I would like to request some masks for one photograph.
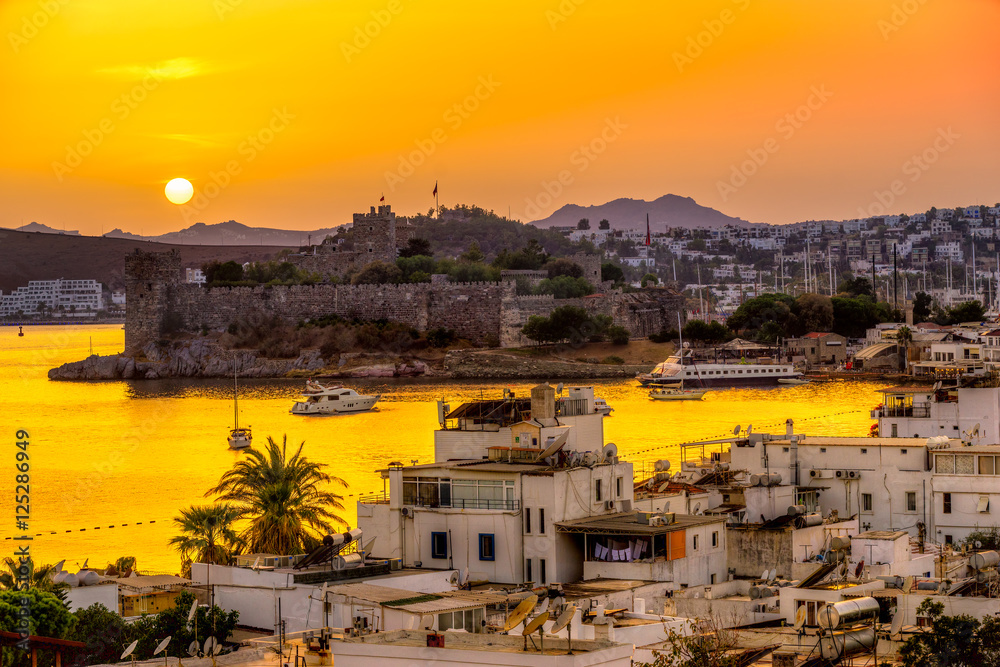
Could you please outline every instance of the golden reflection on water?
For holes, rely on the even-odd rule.
[[[135,555],[142,570],[177,572],[180,558],[166,543],[174,534],[171,520],[181,507],[207,502],[203,495],[242,454],[228,450],[226,438],[233,419],[232,380],[176,380],[97,382],[49,382],[46,371],[64,362],[84,359],[89,353],[114,354],[123,349],[124,332],[119,325],[26,327],[25,337],[17,337],[17,327],[0,327],[0,435],[11,471],[1,486],[13,507],[15,432],[21,428],[30,432],[31,516],[32,551],[40,563],[67,559],[68,570],[87,559],[99,567],[120,556]],[[240,422],[252,425],[256,442],[287,435],[290,443],[305,442],[307,456],[330,465],[327,471],[348,481],[345,518],[354,525],[357,496],[383,489],[377,470],[392,460],[430,462],[433,458],[433,431],[437,426],[435,401],[444,398],[454,407],[467,400],[499,397],[506,386],[526,397],[532,382],[360,381],[349,383],[360,391],[383,393],[378,412],[332,417],[293,417],[288,411],[303,383],[298,380],[246,380],[240,382]],[[701,401],[655,402],[632,380],[595,381],[596,392],[616,409],[605,422],[605,441],[617,443],[620,455],[633,462],[637,473],[661,457],[679,463],[678,443],[729,435],[735,426],[752,423],[755,431],[783,432],[786,418],[795,419],[798,433],[866,436],[871,423],[868,411],[880,401],[879,382],[841,382],[770,388],[714,389]],[[20,534],[9,515],[0,535],[4,539]],[[13,540],[3,539],[9,553],[16,551]]]

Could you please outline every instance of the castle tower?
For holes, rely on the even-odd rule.
[[[361,268],[373,261],[380,261],[394,264],[397,258],[396,233],[396,216],[389,205],[380,205],[377,210],[373,205],[368,213],[357,213],[353,215],[354,248],[356,255],[356,267]]]
[[[180,253],[175,249],[168,253],[150,253],[137,249],[134,253],[126,256],[124,276],[126,300],[125,355],[135,356],[148,343],[160,337],[163,320],[170,308],[174,292],[183,280]]]

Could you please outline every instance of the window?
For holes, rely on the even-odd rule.
[[[892,438],[898,437],[898,427],[896,423],[892,423],[894,424],[891,424],[891,437],[894,437]]]
[[[997,474],[997,469],[995,457],[991,456],[979,456],[979,475],[992,475]]]
[[[545,513],[544,508],[539,508],[539,533],[544,535],[545,531]]]
[[[861,493],[861,512],[872,513],[873,509],[873,497],[871,493]]]
[[[602,480],[599,479],[595,481],[595,502],[602,502]]]
[[[943,510],[942,510],[944,514],[952,514],[952,494],[949,492],[944,492],[943,495]]]
[[[444,559],[448,557],[447,552],[447,534],[444,532],[431,532],[431,557],[435,559]]]
[[[546,570],[546,559],[539,559],[539,567],[540,583],[544,584],[547,583]]]
[[[530,508],[525,508],[524,514],[525,518],[525,527],[524,531],[527,535],[531,533],[531,512]]]
[[[698,549],[699,537],[698,535],[694,535],[693,538],[693,550],[697,550]]]
[[[713,531],[712,534],[711,539],[711,543],[712,547],[717,547],[718,545],[718,531]]]
[[[861,448],[861,454],[867,454],[867,448]]]
[[[788,453],[789,451],[789,447],[783,447],[783,453]]]
[[[479,533],[479,560],[484,561],[495,561],[495,553],[494,534],[489,534]]]
[[[905,497],[906,505],[906,512],[916,512],[917,507],[916,504],[916,492],[912,491],[906,493]]]
[[[821,447],[820,450],[821,453],[826,453],[826,451],[827,451],[825,447]]]
[[[623,479],[620,475],[616,479],[616,497],[622,497],[622,485]]]
[[[904,455],[907,454],[907,449],[904,448],[900,450],[900,453]],[[914,437],[919,437],[919,436],[915,434]]]
[[[525,581],[532,581],[532,572],[531,559],[526,559],[525,564]]]
[[[438,631],[444,631],[450,629],[463,629],[470,633],[479,633],[483,632],[484,609],[480,608],[475,609],[468,609],[463,611],[447,612],[438,615]]]

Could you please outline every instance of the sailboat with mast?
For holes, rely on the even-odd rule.
[[[709,390],[705,388],[685,389],[683,375],[679,374],[679,383],[668,385],[661,384],[653,387],[649,394],[650,399],[671,401],[680,400],[702,400],[704,396]],[[678,335],[679,351],[676,358],[681,367],[687,363],[693,363],[691,350],[686,347],[682,340],[680,315],[678,312]],[[675,358],[671,357],[668,362]]]
[[[249,448],[252,444],[251,426],[241,427],[239,425],[238,398],[238,391],[237,372],[234,363],[234,426],[230,431],[228,440],[229,448],[235,450],[239,450]]]

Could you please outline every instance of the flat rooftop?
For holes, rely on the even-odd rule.
[[[422,630],[397,630],[397,631],[374,633],[332,642],[331,649],[335,657],[338,652],[338,646],[343,645],[357,644],[421,648],[421,653],[417,654],[426,660],[430,657],[427,652],[438,650],[465,650],[540,655],[537,633],[527,641],[528,651],[524,650],[525,638],[519,635],[444,632],[444,646],[432,648],[427,647],[427,637],[436,633]],[[589,653],[608,649],[621,648],[631,654],[632,646],[601,640],[582,640],[573,638],[572,643],[573,653]],[[545,638],[545,656],[565,656],[567,652],[567,643],[565,639],[549,636]]]
[[[797,443],[799,447],[806,446],[841,446],[864,447],[899,447],[903,448],[914,447],[926,447],[928,438],[920,437],[894,437],[839,437],[817,436],[800,436]],[[786,437],[765,441],[769,445],[790,445],[790,440]]]
[[[685,529],[689,527],[726,522],[726,518],[722,516],[700,516],[676,514],[673,523],[657,526],[639,523],[637,519],[638,512],[630,511],[563,521],[555,524],[558,532],[567,533],[625,534],[644,535],[658,535]]]

